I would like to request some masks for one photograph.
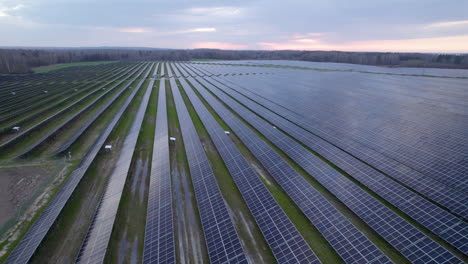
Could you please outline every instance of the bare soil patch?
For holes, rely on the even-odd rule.
[[[26,165],[18,167],[0,167],[0,226],[2,227],[9,220],[17,215],[21,206],[23,206],[37,194],[38,189],[46,180],[50,178],[50,174],[54,170],[54,166],[29,166]]]

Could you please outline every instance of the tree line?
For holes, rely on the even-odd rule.
[[[468,69],[468,54],[440,54],[418,53],[351,52],[329,51],[299,51],[283,50],[275,51],[241,50],[196,49],[188,50],[162,49],[103,48],[66,48],[56,49],[52,48],[24,49],[7,48],[9,49],[0,49],[0,73],[31,73],[34,67],[63,63],[101,61],[146,61],[153,60],[176,61],[185,61],[196,59],[241,60],[294,60],[318,62],[329,62],[401,67],[423,67],[456,68]]]

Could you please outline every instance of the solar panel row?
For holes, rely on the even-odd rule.
[[[265,121],[257,116],[216,88],[208,86],[211,91],[243,118],[259,131],[293,160],[306,171],[315,178],[368,224],[398,250],[411,261],[434,260],[443,263],[457,261],[456,257],[412,226],[388,208],[358,186],[313,154],[283,133],[274,128]],[[434,257],[437,251],[437,258]]]
[[[119,157],[111,175],[109,177],[103,196],[97,209],[92,222],[77,257],[76,263],[88,264],[95,263],[103,263],[107,250],[117,213],[134,152],[140,130],[149,100],[150,95],[155,81],[152,79],[149,84],[144,95],[137,112],[129,132],[126,136]],[[149,74],[153,64],[152,65],[138,85],[134,90],[139,90]]]
[[[223,130],[197,97],[185,80],[181,79],[180,81],[182,85],[209,134],[241,193],[248,207],[252,213],[275,257],[279,263],[320,263],[314,253],[284,212],[274,199],[265,186],[230,139],[226,135]]]
[[[143,258],[143,263],[175,263],[175,251],[172,194],[169,153],[169,147],[168,126],[166,102],[165,78],[161,78],[159,88],[158,103],[152,161],[150,179],[148,199]]]
[[[111,121],[106,127],[94,144],[82,159],[80,163],[47,206],[40,216],[36,219],[25,235],[6,260],[4,264],[10,264],[27,263],[31,258],[51,227],[75,189],[76,188],[97,154],[102,147],[109,134],[110,134],[117,123],[120,117],[128,106],[136,93],[135,89]]]
[[[177,86],[174,78],[170,78],[170,82],[177,113],[179,121],[193,185],[200,215],[203,230],[210,262],[215,263],[247,263],[240,241],[216,180],[205,152]]]
[[[167,77],[172,78],[170,77],[174,77],[170,64],[171,63],[166,63],[166,71]]]
[[[274,114],[253,101],[249,100],[238,93],[231,89],[233,85],[229,87],[217,82],[217,87],[251,109],[254,112],[261,116],[318,153],[323,157],[349,174],[401,210],[416,220],[421,224],[466,254],[468,251],[468,238],[463,234],[468,234],[468,225],[464,222],[451,214],[430,202],[396,182],[386,177],[374,169],[351,156],[325,141],[309,133],[305,130],[285,119]]]
[[[161,65],[160,76],[165,77],[165,67],[166,63],[161,63]]]

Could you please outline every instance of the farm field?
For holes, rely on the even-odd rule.
[[[405,68],[387,68],[361,65],[291,61],[239,61],[195,60],[187,61],[106,62],[58,66],[28,74],[0,76],[0,263],[468,263],[468,70]]]

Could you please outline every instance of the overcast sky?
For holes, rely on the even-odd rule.
[[[247,1],[170,0],[165,1],[145,0],[24,0],[0,0],[0,46],[48,46],[65,47],[120,46],[173,48],[267,49],[332,50],[367,51],[468,52],[468,0],[258,0]]]

